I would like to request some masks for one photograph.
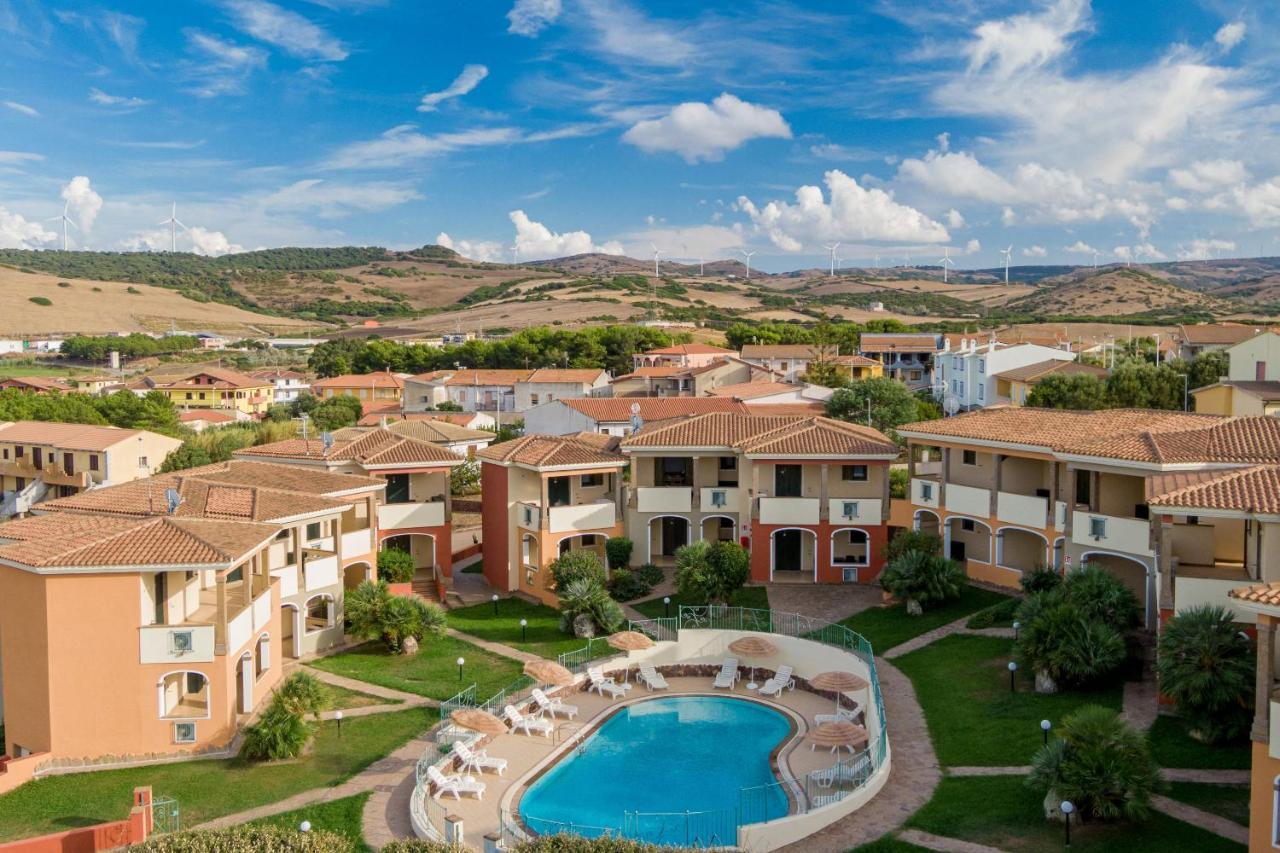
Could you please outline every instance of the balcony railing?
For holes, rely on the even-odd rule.
[[[1099,547],[1131,554],[1149,556],[1154,553],[1150,545],[1150,524],[1147,520],[1117,517],[1082,511],[1074,511],[1072,521],[1072,541],[1078,545]]]
[[[978,488],[949,482],[946,487],[945,506],[948,512],[984,518],[990,516],[990,489]]]
[[[935,479],[921,478],[912,478],[911,483],[911,500],[914,505],[935,508],[939,506],[940,483]]]
[[[690,512],[692,508],[692,487],[639,487],[637,491],[637,511],[642,512]]]
[[[303,566],[304,584],[307,592],[337,584],[339,578],[337,558],[335,554],[325,554],[314,556],[308,554],[304,556]]]
[[[40,478],[50,485],[69,486],[86,489],[90,483],[88,471],[69,473],[61,466],[54,463],[49,463],[38,469],[25,459],[0,462],[0,474],[29,480]]]
[[[1042,497],[1025,495],[1001,491],[997,495],[997,519],[1002,522],[1037,528],[1046,527],[1049,499]]]
[[[445,503],[441,501],[433,502],[385,504],[377,508],[378,523],[381,530],[388,530],[402,528],[443,526],[445,522]]]
[[[372,539],[372,531],[368,528],[343,532],[342,537],[342,552],[345,558],[369,553],[373,550]]]
[[[616,506],[612,500],[603,500],[596,503],[572,506],[550,507],[549,524],[550,532],[586,531],[613,527],[616,521]]]
[[[830,498],[828,504],[828,513],[829,521],[833,524],[853,524],[862,523],[876,525],[882,522],[883,500],[872,498]]]
[[[241,649],[269,623],[271,612],[271,591],[269,587],[246,607],[229,620],[227,624],[227,652],[234,655]]]
[[[820,501],[816,498],[784,497],[760,497],[759,502],[759,521],[764,524],[815,524],[819,523]]]

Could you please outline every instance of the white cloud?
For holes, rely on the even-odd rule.
[[[1241,43],[1245,37],[1247,28],[1244,22],[1236,21],[1224,25],[1215,33],[1214,40],[1224,51],[1229,51]]]
[[[1165,198],[1165,204],[1168,209],[1176,211],[1184,211],[1190,208],[1191,204],[1186,198],[1175,196],[1170,196]]]
[[[138,97],[111,95],[95,87],[90,89],[88,98],[92,102],[103,106],[126,109],[137,109],[152,102]]]
[[[1202,193],[1208,193],[1243,182],[1248,176],[1245,166],[1241,161],[1235,160],[1218,159],[1195,161],[1185,168],[1171,169],[1168,174],[1170,182],[1181,189]]]
[[[0,150],[0,167],[11,166],[19,166],[25,163],[43,161],[45,156],[32,152],[10,151]]]
[[[647,65],[682,67],[697,57],[699,50],[678,27],[665,25],[647,17],[642,12],[623,0],[579,0],[585,23],[595,31],[597,39],[593,47],[598,51],[614,57]]]
[[[1083,241],[1076,241],[1076,242],[1064,248],[1064,251],[1075,254],[1093,255],[1099,251]]]
[[[600,245],[594,243],[590,234],[584,231],[556,233],[541,223],[530,219],[522,209],[510,212],[509,217],[515,228],[515,243],[521,260],[555,258],[590,253],[623,254],[623,249],[620,243],[613,241]]]
[[[517,0],[507,15],[510,24],[507,32],[529,37],[535,37],[545,28],[554,23],[562,13],[562,0]]]
[[[1215,238],[1198,238],[1183,244],[1179,244],[1177,254],[1178,260],[1203,260],[1220,257],[1223,253],[1234,251],[1236,247],[1236,242]]]
[[[663,257],[684,262],[696,262],[700,258],[705,260],[720,259],[732,256],[736,250],[745,246],[741,226],[696,225],[685,227],[655,227],[620,235],[618,239],[622,242],[629,257],[651,257],[651,245],[657,245],[663,252]]]
[[[61,196],[67,204],[68,215],[84,230],[90,230],[103,206],[103,198],[91,188],[90,179],[85,176],[76,176],[62,188]]]
[[[193,226],[189,230],[194,252],[201,255],[216,256],[227,254],[245,252],[244,247],[230,242],[226,236],[220,231],[210,230],[197,226]]]
[[[13,249],[31,249],[55,242],[59,236],[38,222],[29,221],[19,214],[0,206],[0,248]]]
[[[1146,259],[1152,261],[1163,261],[1168,259],[1168,256],[1162,252],[1156,247],[1150,243],[1146,242],[1133,247],[1134,257],[1141,259]]]
[[[412,161],[466,148],[515,143],[520,140],[520,131],[510,127],[483,128],[428,136],[420,132],[414,124],[404,124],[389,129],[376,139],[352,143],[339,149],[326,162],[326,168],[337,169],[390,168],[402,166]]]
[[[1006,206],[1002,208],[1001,221],[1004,226],[1011,226],[1015,224],[1017,220],[1017,216],[1012,207]]]
[[[1039,14],[1018,14],[1005,19],[985,22],[974,30],[974,39],[967,47],[971,72],[989,68],[999,75],[1006,76],[1017,72],[1041,67],[1060,57],[1068,50],[1070,37],[1087,27],[1090,0],[1059,0],[1048,5]]]
[[[970,255],[975,254],[981,251],[981,244],[979,240],[975,238],[968,240],[963,251],[965,254]]]
[[[279,48],[288,54],[304,60],[339,61],[346,59],[349,53],[342,42],[303,16],[264,0],[224,0],[224,5],[232,17],[236,26],[248,35]]]
[[[811,155],[820,159],[836,161],[855,161],[859,162],[880,160],[884,155],[872,149],[831,143],[810,146],[809,151]],[[892,156],[883,158],[887,161],[892,160]]]
[[[1115,256],[1124,261],[1128,261],[1132,259],[1133,252],[1130,246],[1124,245],[1114,247],[1112,251]]]
[[[791,128],[778,111],[746,102],[728,93],[723,93],[710,103],[688,102],[677,105],[662,117],[638,122],[623,135],[622,140],[648,152],[669,151],[678,153],[689,163],[722,159],[726,152],[736,149],[751,140],[761,138],[792,138]]]
[[[356,212],[368,212],[385,210],[421,197],[410,186],[388,183],[345,184],[328,182],[318,179],[304,179],[281,188],[264,197],[260,203],[263,210],[309,213],[322,218],[337,218]]]
[[[460,97],[474,90],[489,73],[488,67],[481,64],[467,64],[459,75],[443,90],[426,94],[422,98],[417,108],[419,112],[430,112],[435,111],[440,103],[447,100]]]
[[[443,247],[454,250],[464,257],[481,262],[502,262],[504,258],[504,247],[499,241],[470,240],[454,240],[445,232],[441,232],[437,235],[435,243]]]
[[[965,220],[962,214],[957,210],[953,208],[946,213],[946,218],[947,226],[952,229],[958,229],[963,228],[965,224]]]
[[[1241,185],[1232,189],[1232,198],[1254,226],[1273,226],[1280,223],[1280,174],[1268,180],[1251,186]]]
[[[213,256],[244,252],[246,248],[230,241],[223,232],[198,226],[193,226],[183,231],[178,232],[177,251],[191,251],[198,255]],[[152,229],[137,233],[119,242],[121,248],[127,251],[143,251],[166,252],[171,249],[171,236],[168,230]]]
[[[1025,257],[1036,258],[1042,258],[1047,257],[1047,251],[1045,247],[1038,245],[1033,245],[1023,249],[1021,254]]]
[[[774,244],[785,251],[796,252],[826,242],[868,240],[907,242],[944,243],[950,239],[945,227],[912,207],[896,202],[891,194],[882,190],[864,188],[854,179],[838,170],[825,172],[824,180],[830,196],[829,204],[824,198],[821,187],[806,185],[795,190],[796,203],[773,201],[760,210],[746,196],[738,197],[738,207],[748,215],[757,229],[766,234]]]
[[[188,41],[188,50],[196,54],[196,58],[184,65],[182,71],[192,85],[192,93],[199,97],[213,97],[243,92],[249,76],[257,69],[265,67],[267,59],[267,52],[257,47],[239,45],[194,29],[184,31]]]
[[[9,109],[30,117],[38,117],[40,114],[38,110],[28,105],[18,102],[10,100],[1,101],[0,104]]]

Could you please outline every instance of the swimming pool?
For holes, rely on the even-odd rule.
[[[743,788],[756,788],[744,796],[750,803],[741,816],[742,823],[786,816],[789,804],[781,786],[757,789],[777,781],[769,762],[770,754],[790,732],[793,724],[782,712],[752,701],[718,696],[676,696],[643,701],[620,709],[581,745],[572,749],[526,791],[518,807],[526,826],[540,834],[569,830],[591,837],[608,832],[655,843],[734,845]]]

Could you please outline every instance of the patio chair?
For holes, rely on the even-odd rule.
[[[436,790],[434,795],[436,799],[442,798],[444,794],[450,793],[459,801],[462,793],[474,794],[478,799],[482,799],[486,784],[470,776],[455,775],[445,776],[436,766],[430,766],[427,770],[429,781],[435,786]]]
[[[531,692],[531,696],[540,717],[544,713],[552,715],[560,714],[571,719],[577,715],[580,709],[575,705],[567,704],[557,697],[549,697],[539,688],[534,688]]]
[[[453,752],[462,762],[462,770],[473,770],[477,773],[481,773],[488,768],[502,775],[508,764],[506,759],[488,756],[485,750],[474,751],[463,741],[459,741],[454,744]]]
[[[792,676],[794,669],[788,665],[783,665],[772,678],[768,679],[760,689],[760,695],[778,696],[784,688],[795,689],[795,681]]]
[[[604,675],[601,667],[593,667],[588,669],[588,676],[591,683],[591,689],[596,691],[603,697],[607,691],[612,698],[616,698],[625,694],[633,686],[628,683],[620,684],[615,681],[613,677]]]
[[[724,660],[720,670],[713,682],[713,688],[733,689],[739,677],[738,666],[738,659],[730,657]]]
[[[504,717],[511,725],[513,731],[522,730],[528,735],[540,734],[546,737],[551,736],[553,726],[550,722],[539,718],[522,715],[512,704],[504,707]]]
[[[668,689],[670,688],[663,675],[658,672],[652,664],[645,664],[643,663],[639,665],[639,677],[650,691]]]

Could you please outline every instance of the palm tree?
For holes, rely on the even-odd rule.
[[[1244,737],[1250,727],[1255,690],[1255,651],[1253,642],[1237,627],[1231,612],[1221,606],[1203,605],[1180,612],[1168,624],[1160,639],[1156,669],[1162,693],[1177,702],[1179,712],[1189,723],[1189,733],[1198,739],[1212,743]]]
[[[881,585],[897,597],[905,600],[908,614],[919,615],[926,604],[945,601],[959,597],[965,584],[965,574],[959,563],[937,554],[922,550],[911,550],[891,561],[881,576]]]

